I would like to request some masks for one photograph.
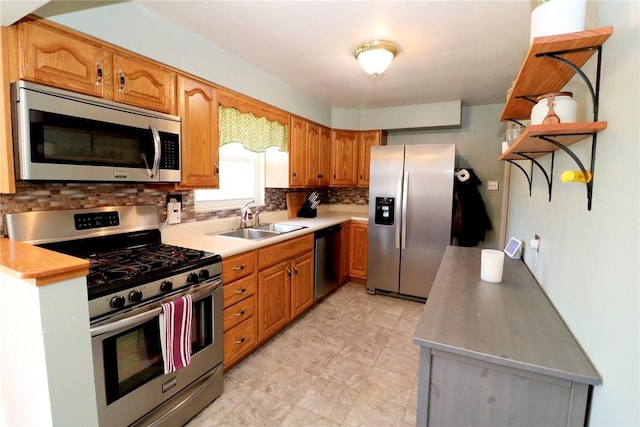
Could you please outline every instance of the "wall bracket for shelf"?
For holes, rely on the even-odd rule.
[[[599,93],[601,70],[601,63],[602,45],[598,46],[589,46],[580,48],[549,52],[544,52],[536,54],[537,57],[546,57],[560,62],[568,66],[583,79],[591,95],[593,104],[593,122],[598,120]],[[596,71],[595,88],[588,77],[580,67],[560,55],[570,53],[595,50],[597,51],[597,62]]]
[[[593,189],[594,171],[595,156],[597,137],[597,133],[593,133],[592,137],[591,158],[590,169],[586,169],[584,165],[575,153],[566,146],[556,141],[549,136],[539,136],[537,137],[556,146],[571,157],[586,177],[588,171],[591,175],[591,179],[586,183],[588,207],[588,210],[591,210]]]
[[[522,166],[518,164],[511,160],[506,160],[510,163],[514,165],[520,169],[525,175],[527,179],[529,187],[529,195],[531,198],[532,191],[533,169],[534,164],[541,170],[544,176],[547,183],[548,188],[549,202],[551,201],[552,193],[552,179],[553,175],[554,165],[555,152],[552,151],[544,154],[551,153],[551,160],[550,171],[551,172],[547,173],[546,169],[533,157],[529,155],[534,153],[524,152],[518,152],[514,153],[526,159],[531,161],[531,171],[529,175]],[[536,152],[536,154],[540,154],[540,152]]]

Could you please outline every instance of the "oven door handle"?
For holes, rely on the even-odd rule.
[[[118,332],[129,328],[134,325],[143,323],[156,317],[162,313],[162,307],[158,307],[131,317],[127,317],[119,320],[90,328],[91,337],[93,338],[104,334]],[[222,279],[216,279],[191,294],[194,302],[200,299],[204,296],[212,293],[214,289],[222,283]],[[175,298],[179,297],[177,294]]]

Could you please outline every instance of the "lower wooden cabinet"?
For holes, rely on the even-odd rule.
[[[351,242],[351,222],[349,221],[342,224],[342,227],[340,235],[340,260],[338,272],[338,279],[340,286],[349,281],[350,275]]]
[[[309,308],[313,303],[313,233],[265,247],[258,250],[258,342],[262,343],[274,335],[288,324],[291,320]]]
[[[257,296],[256,251],[250,251],[223,260],[223,343],[224,347],[223,358],[223,364],[225,371],[232,367],[254,350],[257,344],[257,317],[255,313],[257,309]]]
[[[351,227],[350,277],[358,281],[366,281],[367,277],[368,240],[368,224],[361,222],[352,222]]]
[[[263,342],[288,324],[291,318],[290,295],[290,278],[291,274],[289,262],[281,262],[271,267],[260,271],[258,275],[258,285],[259,289],[258,298],[259,303],[258,312],[258,336],[259,342]]]
[[[251,317],[238,324],[238,325],[224,332],[223,337],[223,343],[224,347],[223,356],[223,361],[224,370],[226,371],[255,349],[257,342],[255,322],[255,317]]]
[[[291,319],[295,318],[313,305],[314,299],[314,290],[313,286],[314,276],[314,266],[313,257],[311,252],[306,253],[297,257],[291,261]]]

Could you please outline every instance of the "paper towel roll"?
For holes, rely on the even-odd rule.
[[[585,30],[586,12],[586,0],[551,0],[536,7],[531,14],[531,22],[530,43],[536,37],[568,33]]]
[[[502,280],[504,260],[504,252],[502,251],[490,249],[483,249],[481,252],[481,279],[488,282],[496,283],[500,283]]]

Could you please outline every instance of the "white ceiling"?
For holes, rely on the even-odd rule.
[[[527,0],[490,1],[486,0],[356,1],[161,1],[139,0],[140,4],[288,83],[331,107],[357,109],[420,104],[461,99],[464,105],[476,105],[502,103],[528,49],[530,13],[537,1]],[[354,48],[361,42],[376,38],[387,39],[399,45],[399,53],[387,72],[374,81],[361,70],[353,55]]]

